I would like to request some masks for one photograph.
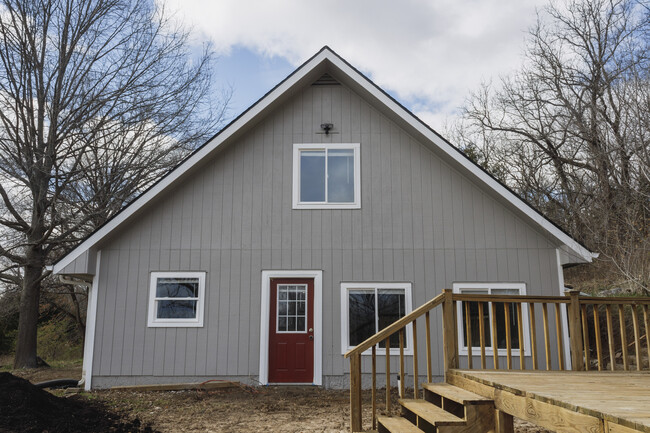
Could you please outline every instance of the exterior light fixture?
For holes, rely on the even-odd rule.
[[[333,128],[333,124],[331,123],[322,123],[320,126],[325,132],[326,135],[328,135],[330,130]]]

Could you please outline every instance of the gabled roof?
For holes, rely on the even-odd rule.
[[[291,74],[168,173],[86,238],[51,267],[54,273],[60,273],[63,269],[86,251],[94,249],[102,240],[136,214],[149,202],[164,192],[173,184],[184,178],[198,166],[199,162],[211,156],[225,143],[242,134],[250,125],[293,95],[305,85],[310,84],[327,72],[356,92],[374,101],[380,110],[389,116],[426,145],[437,150],[437,154],[457,169],[470,176],[473,180],[490,188],[500,200],[515,209],[520,216],[540,227],[560,244],[564,263],[590,262],[595,255],[483,169],[468,158],[460,151],[331,49],[325,46]]]

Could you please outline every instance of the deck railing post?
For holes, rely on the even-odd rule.
[[[583,340],[581,324],[581,312],[579,296],[580,290],[571,290],[568,292],[571,299],[568,314],[569,335],[571,355],[572,370],[576,371],[580,371],[584,370],[583,347]]]
[[[444,298],[442,306],[443,308],[443,347],[445,371],[445,378],[449,370],[458,368],[458,360],[456,344],[457,345],[455,328],[456,324],[454,321],[454,307],[452,290],[448,289],[444,289],[443,292]]]
[[[350,424],[351,432],[358,432],[362,431],[362,418],[361,395],[361,355],[358,353],[354,353],[350,358]]]

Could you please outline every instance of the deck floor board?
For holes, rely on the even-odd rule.
[[[650,433],[650,372],[623,371],[605,372],[541,371],[495,371],[455,370],[453,373],[487,386],[602,419],[644,432]]]

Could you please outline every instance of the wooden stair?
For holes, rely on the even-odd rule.
[[[377,418],[378,424],[378,433],[419,433],[423,432],[440,433],[494,433],[494,405],[493,401],[460,388],[444,383],[429,383],[423,385],[424,393],[424,399],[399,399],[402,410],[402,417],[393,417],[381,416]]]

